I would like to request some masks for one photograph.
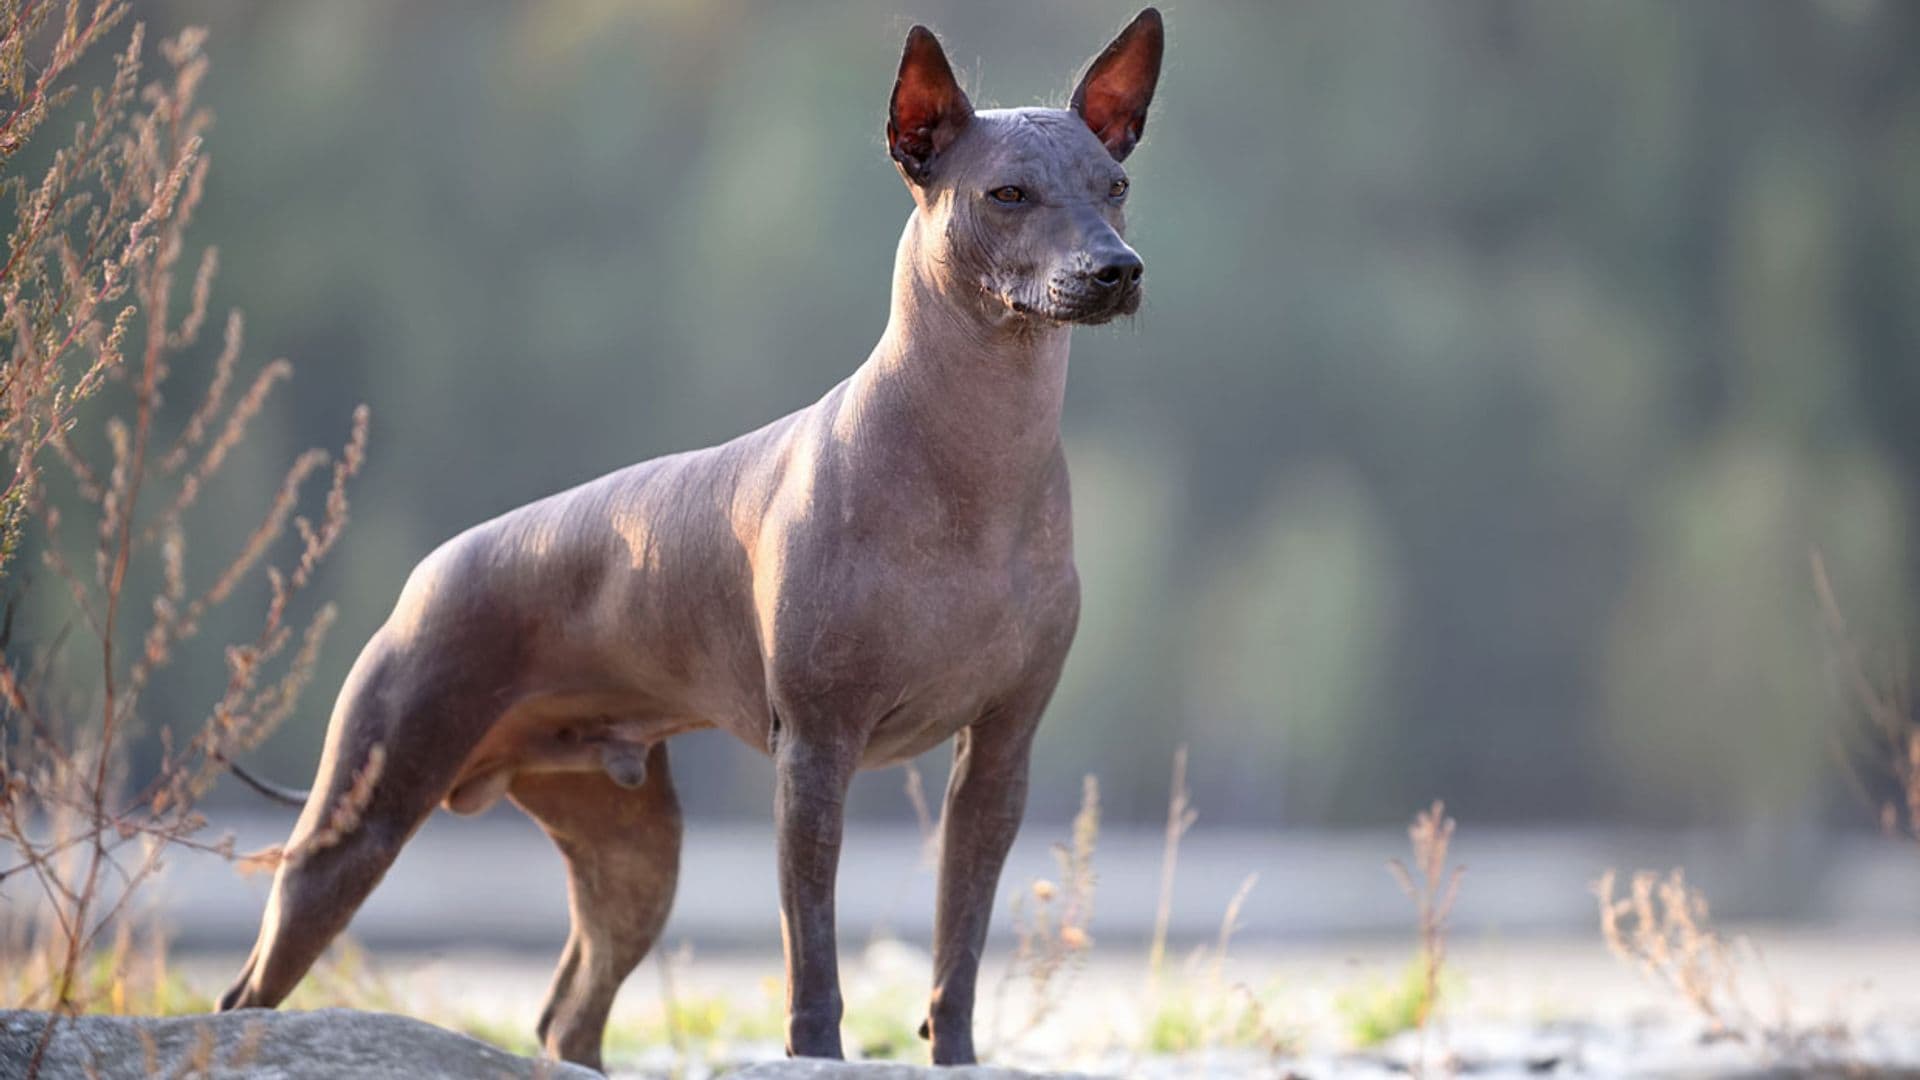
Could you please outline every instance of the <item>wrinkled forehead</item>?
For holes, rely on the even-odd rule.
[[[1032,184],[1050,181],[1064,185],[1081,183],[1103,184],[1120,169],[1080,116],[1066,110],[1044,108],[986,109],[976,113],[967,131],[954,147],[955,177],[990,183]]]

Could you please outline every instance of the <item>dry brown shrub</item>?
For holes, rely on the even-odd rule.
[[[1804,1068],[1830,1070],[1836,1075],[1861,1074],[1862,1067],[1852,1058],[1855,1049],[1851,1029],[1839,1020],[1807,1025],[1795,1017],[1788,988],[1768,977],[1760,949],[1747,939],[1728,939],[1715,929],[1705,893],[1688,884],[1682,871],[1677,868],[1664,876],[1649,872],[1634,873],[1623,896],[1615,897],[1617,875],[1610,869],[1596,885],[1602,934],[1611,952],[1681,999],[1704,1023],[1704,1040],[1729,1040],[1749,1045],[1759,1057]],[[1770,996],[1770,1015],[1764,1016],[1750,1005],[1743,988],[1754,980],[1766,985]]]
[[[226,551],[205,583],[190,582],[186,555],[195,509],[243,444],[273,388],[291,372],[284,360],[242,375],[242,319],[229,313],[219,343],[201,348],[218,257],[211,248],[190,260],[186,232],[205,191],[207,113],[195,100],[207,68],[203,31],[189,30],[160,45],[160,75],[146,76],[143,27],[131,27],[108,84],[96,90],[73,135],[32,183],[14,169],[16,152],[76,90],[62,81],[82,55],[125,19],[124,0],[0,0],[0,189],[18,205],[0,283],[0,578],[8,591],[0,634],[0,964],[3,1003],[63,1015],[108,1006],[85,971],[104,941],[117,938],[167,853],[184,846],[232,858],[232,838],[207,841],[196,805],[232,757],[253,747],[289,714],[311,675],[333,609],[296,614],[317,567],[335,546],[347,521],[346,485],[363,463],[368,414],[357,411],[343,451],[299,454],[251,527],[214,527],[206,542]],[[142,706],[151,679],[196,642],[204,622],[254,581],[265,585],[266,607],[256,631],[222,647],[226,684],[199,727],[154,725]],[[16,611],[27,609],[56,630],[31,644],[11,640]],[[315,518],[300,516],[307,487],[332,468]],[[171,380],[176,369],[208,371],[199,392]],[[170,395],[195,404],[177,420],[162,407]],[[106,959],[124,965],[133,951],[116,945]],[[135,776],[135,761],[158,760]]]
[[[1457,822],[1446,816],[1444,803],[1436,800],[1430,808],[1417,814],[1407,831],[1413,855],[1412,867],[1398,859],[1389,860],[1388,869],[1401,889],[1416,904],[1422,992],[1415,1015],[1419,1037],[1415,1073],[1424,1069],[1427,1055],[1427,1037],[1441,994],[1448,939],[1448,925],[1465,867],[1449,867],[1448,857]]]
[[[365,765],[355,773],[353,782],[332,807],[321,827],[299,845],[289,850],[260,852],[240,857],[244,861],[253,861],[296,864],[315,853],[333,846],[358,827],[362,816],[371,801],[374,789],[384,768],[386,751],[384,745],[377,743],[370,748]]]
[[[1097,881],[1093,861],[1099,833],[1100,810],[1098,780],[1091,774],[1084,777],[1081,806],[1073,821],[1070,843],[1054,845],[1059,881],[1036,879],[1028,891],[1014,894],[1011,915],[1017,939],[1016,953],[997,989],[994,1028],[1000,1046],[1012,1046],[1034,1030],[1055,1011],[1094,942],[1090,930]],[[1031,1007],[1020,1026],[1002,1038],[998,1031],[1006,1019],[1005,996],[1010,984],[1024,977],[1032,995]]]
[[[216,1033],[211,1025],[205,1022],[194,1025],[194,1043],[176,1064],[169,1076],[174,1080],[185,1080],[190,1077],[209,1075],[214,1064],[214,1054],[216,1042]]]
[[[1596,885],[1602,935],[1611,953],[1674,993],[1705,1021],[1707,1038],[1746,1039],[1754,1017],[1739,996],[1738,973],[1728,944],[1713,927],[1706,895],[1687,884],[1683,871],[1677,868],[1664,877],[1644,870],[1631,876],[1625,895],[1615,899],[1616,873],[1609,869]]]
[[[1920,711],[1916,711],[1911,675],[1902,651],[1897,649],[1885,657],[1870,657],[1846,619],[1821,554],[1816,550],[1811,557],[1813,581],[1827,636],[1829,678],[1851,709],[1854,721],[1831,733],[1830,744],[1836,763],[1862,801],[1872,808],[1884,833],[1920,843]]]
[[[266,1034],[266,1025],[263,1021],[256,1019],[247,1023],[243,1029],[241,1035],[229,1053],[226,1063],[228,1069],[242,1069],[250,1065],[257,1057]]]
[[[1157,991],[1163,972],[1180,843],[1185,834],[1197,820],[1197,813],[1191,806],[1186,780],[1188,749],[1184,743],[1176,749],[1173,762],[1160,883],[1148,960],[1149,991]]]
[[[921,839],[921,868],[931,870],[938,867],[940,853],[940,822],[936,820],[931,810],[922,775],[916,764],[910,761],[904,765],[904,787],[906,796],[914,812]]]

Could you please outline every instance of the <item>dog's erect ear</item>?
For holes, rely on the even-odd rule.
[[[935,160],[961,132],[973,116],[972,104],[958,83],[937,38],[925,26],[915,25],[907,35],[896,83],[892,93],[886,135],[890,154],[910,181],[923,186],[930,177]]]
[[[1071,97],[1071,110],[1080,115],[1117,161],[1125,159],[1140,139],[1161,68],[1164,45],[1164,27],[1159,11],[1151,7],[1144,9],[1094,60]]]

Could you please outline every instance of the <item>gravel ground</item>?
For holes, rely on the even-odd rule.
[[[1328,944],[1238,946],[1216,979],[1211,963],[1182,963],[1164,981],[1158,1001],[1208,1006],[1245,1000],[1242,985],[1259,994],[1269,1026],[1293,1044],[1288,1056],[1220,1043],[1169,1056],[1146,1049],[1156,1012],[1142,954],[1098,943],[1083,968],[1062,978],[1053,1010],[1017,1038],[1037,1009],[1024,980],[1001,985],[1005,951],[989,959],[977,1028],[986,1055],[1006,1065],[1144,1078],[1207,1076],[1396,1077],[1423,1054],[1430,1074],[1450,1069],[1472,1077],[1551,1076],[1920,1075],[1920,938],[1757,926],[1738,935],[1760,946],[1757,956],[1744,951],[1737,1004],[1780,1038],[1704,1041],[1700,1019],[1607,954],[1596,938],[1463,939],[1452,946],[1445,1012],[1422,1044],[1413,1032],[1358,1050],[1349,1034],[1355,993],[1396,982],[1411,955],[1406,941],[1375,939]],[[376,964],[389,989],[430,1020],[478,1020],[508,1033],[529,1029],[547,983],[549,957],[459,949],[432,953],[382,954]],[[679,953],[670,974],[680,1000],[725,1000],[731,1013],[766,1023],[779,1012],[778,954],[756,951]],[[901,1026],[916,1022],[930,962],[919,947],[883,939],[850,956],[844,975],[849,1012],[879,1013]],[[615,1010],[614,1028],[659,1032],[663,984],[661,964],[651,959],[631,980]],[[763,1036],[693,1047],[690,1076],[710,1075],[732,1064],[779,1056],[778,1042]],[[668,1044],[608,1052],[616,1077],[667,1077],[685,1062]],[[220,986],[238,958],[224,953],[181,957],[188,979],[210,989]]]

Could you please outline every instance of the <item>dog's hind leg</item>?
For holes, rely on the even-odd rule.
[[[435,678],[430,666],[387,647],[377,635],[359,657],[337,701],[314,788],[283,850],[255,947],[238,978],[220,1000],[220,1009],[276,1006],[289,994],[377,884],[403,846],[449,789],[466,755],[486,728],[484,711],[499,699],[499,687],[458,679]]]
[[[536,1030],[544,1049],[564,1060],[600,1069],[603,1033],[619,985],[654,945],[668,916],[677,882],[681,835],[680,810],[667,767],[666,746],[659,742],[646,754],[644,783],[627,787],[603,773],[521,773],[509,789],[510,797],[549,833],[567,861],[572,928]]]

